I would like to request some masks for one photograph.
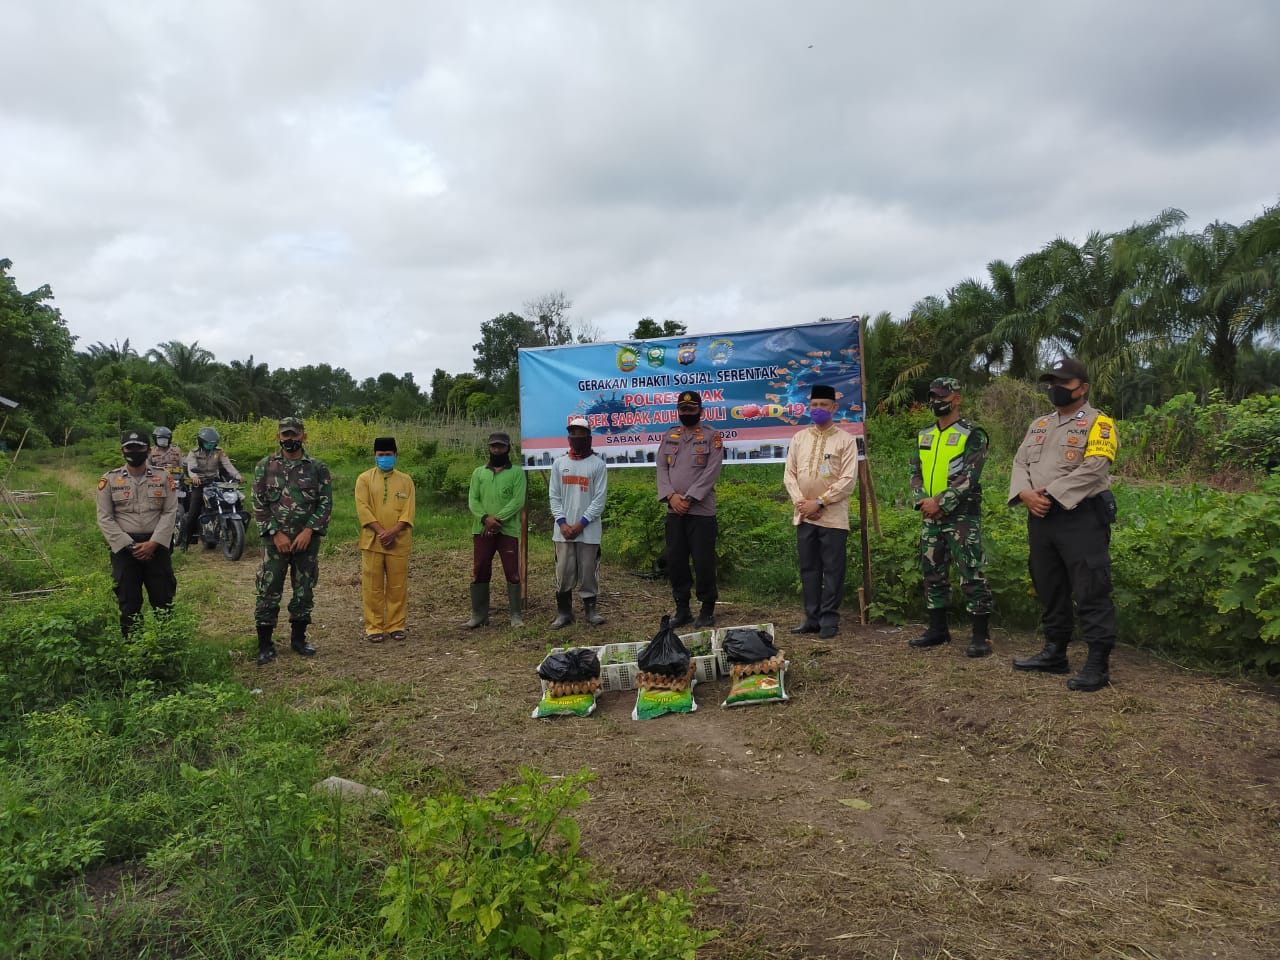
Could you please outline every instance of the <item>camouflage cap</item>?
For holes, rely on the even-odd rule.
[[[933,380],[929,387],[929,394],[939,396],[948,396],[953,393],[961,392],[962,388],[960,382],[956,379],[952,377],[938,377]]]
[[[290,431],[298,433],[304,432],[304,425],[302,420],[294,416],[287,416],[279,420],[278,425],[279,432],[288,432]]]
[[[148,435],[144,432],[136,430],[122,431],[121,440],[121,447],[128,446],[138,445],[146,447],[150,446]]]

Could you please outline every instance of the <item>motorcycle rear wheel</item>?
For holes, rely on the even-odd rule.
[[[245,530],[243,522],[237,518],[224,520],[222,533],[223,555],[227,560],[238,561],[242,556],[245,545]]]

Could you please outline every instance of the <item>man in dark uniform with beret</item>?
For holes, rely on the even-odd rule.
[[[1111,578],[1110,527],[1115,517],[1115,500],[1110,491],[1109,473],[1120,443],[1113,420],[1088,404],[1089,382],[1085,366],[1075,358],[1063,358],[1041,376],[1055,411],[1033,421],[1014,458],[1008,503],[1025,505],[1028,511],[1029,563],[1032,581],[1041,604],[1045,644],[1041,653],[1012,661],[1015,669],[1060,674],[1070,673],[1067,651],[1077,617],[1089,652],[1083,669],[1067,683],[1068,689],[1090,692],[1109,684],[1109,658],[1117,633]]]
[[[697,391],[687,390],[677,396],[677,411],[681,425],[667,432],[663,439],[657,458],[657,496],[668,507],[665,521],[666,565],[676,606],[670,625],[677,628],[693,622],[698,627],[712,627],[715,622],[715,606],[718,596],[716,573],[717,522],[715,488],[723,463],[723,440],[720,432],[701,425],[702,401]],[[691,591],[695,587],[701,609],[695,623],[690,606]],[[690,558],[694,576],[690,576]]]
[[[164,468],[148,466],[150,446],[146,432],[134,430],[122,433],[121,447],[126,464],[105,474],[98,483],[96,499],[97,522],[111,550],[111,571],[119,606],[122,633],[127,637],[136,624],[142,609],[144,585],[153,609],[158,613],[170,609],[176,589],[170,550],[177,513],[176,488]]]

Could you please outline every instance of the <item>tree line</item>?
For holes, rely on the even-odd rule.
[[[1090,233],[1081,243],[1059,237],[1012,263],[992,260],[984,277],[964,279],[941,295],[924,296],[902,319],[883,311],[869,321],[864,342],[865,396],[870,410],[893,411],[913,405],[934,376],[956,376],[971,388],[1001,377],[1032,381],[1047,359],[1067,352],[1081,358],[1091,371],[1096,398],[1121,418],[1185,392],[1229,398],[1280,391],[1280,208],[1277,204],[1241,226],[1215,221],[1198,232],[1182,231],[1186,215],[1174,208],[1122,230]],[[321,363],[273,370],[254,356],[222,363],[198,343],[173,340],[140,351],[127,340],[77,347],[47,284],[24,294],[10,275],[11,261],[0,258],[0,395],[19,407],[0,402],[0,441],[57,442],[110,435],[125,426],[212,417],[237,419],[297,413],[408,420],[441,415],[472,418],[509,415],[517,408],[519,348],[593,342],[602,336],[591,322],[571,317],[572,301],[556,290],[480,324],[473,371],[456,374],[437,368],[424,386],[409,372],[357,379],[343,368]],[[685,323],[643,317],[630,335],[633,339],[683,336]]]

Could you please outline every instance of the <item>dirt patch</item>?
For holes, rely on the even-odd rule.
[[[609,623],[549,631],[554,609],[549,557],[534,551],[526,629],[506,627],[505,595],[494,589],[493,627],[465,630],[470,549],[414,557],[408,642],[370,645],[361,636],[357,551],[347,546],[324,558],[312,639],[321,652],[311,661],[284,654],[268,669],[252,665],[252,556],[234,565],[213,554],[191,557],[204,576],[216,565],[231,616],[243,624],[244,681],[257,687],[297,689],[301,708],[313,697],[350,699],[353,727],[331,750],[337,773],[387,788],[445,782],[484,792],[512,778],[522,764],[556,775],[588,766],[597,774],[582,819],[585,853],[622,883],[642,888],[688,885],[704,873],[716,891],[700,901],[699,921],[723,933],[702,955],[719,958],[1021,957],[1272,958],[1280,954],[1280,873],[1277,869],[1280,702],[1255,687],[1187,673],[1122,647],[1113,660],[1114,687],[1089,696],[1068,692],[1062,678],[1015,673],[1008,658],[1037,646],[1031,638],[995,631],[996,657],[967,661],[961,643],[924,652],[906,646],[911,630],[847,625],[833,642],[787,635],[797,610],[740,602],[721,605],[720,625],[773,621],[790,662],[789,703],[721,711],[727,680],[696,687],[697,712],[640,723],[629,719],[635,693],[605,694],[591,719],[530,720],[539,690],[534,669],[549,645],[646,639],[670,603],[665,585],[605,567],[601,607]]]

